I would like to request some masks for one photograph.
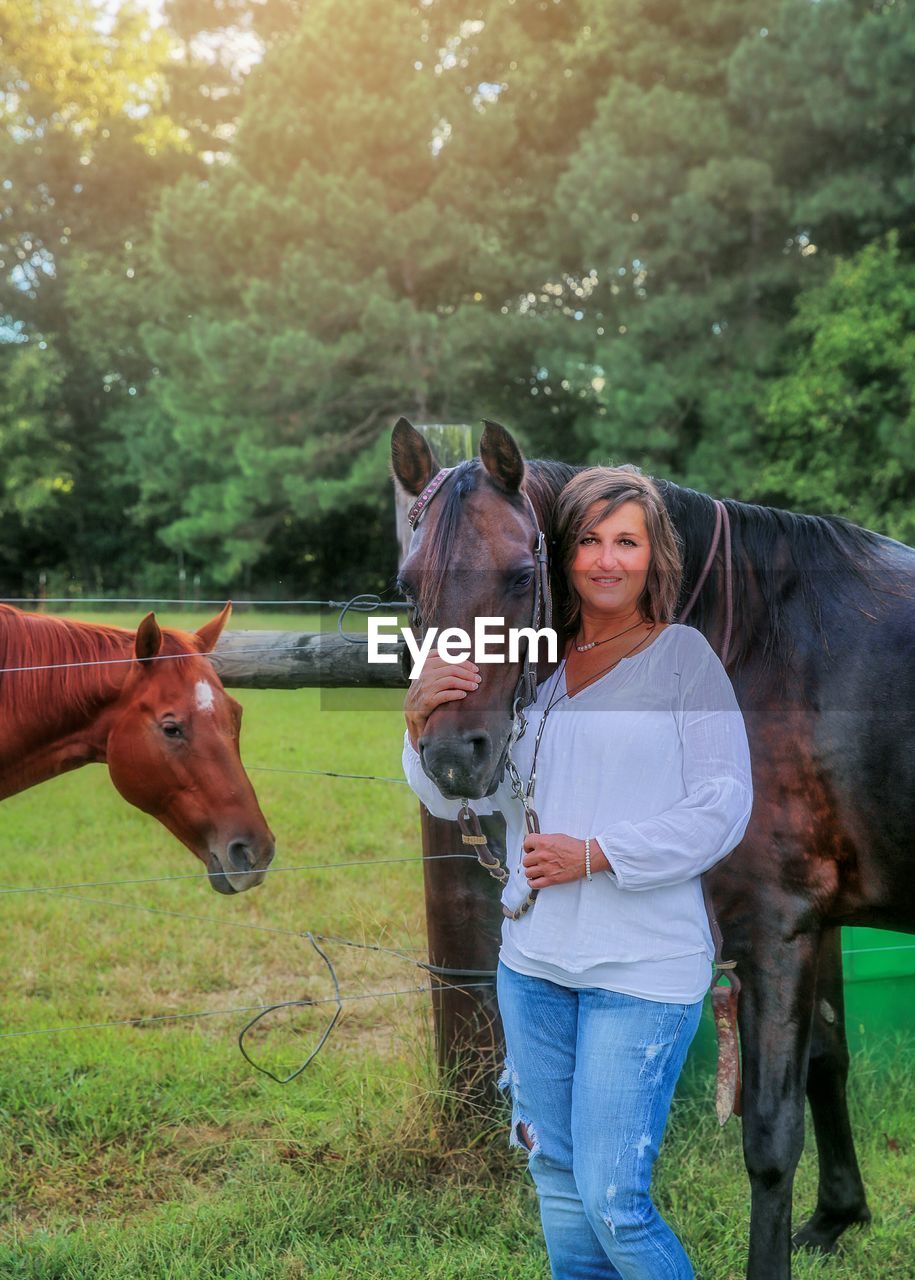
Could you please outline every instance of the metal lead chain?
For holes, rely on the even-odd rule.
[[[469,802],[465,797],[457,821],[462,834],[462,842],[474,848],[478,861],[497,882],[504,887],[510,879],[508,872],[497,856],[489,847],[487,838],[483,835],[478,816],[470,807]],[[502,904],[502,914],[512,920],[520,919],[530,908],[536,899],[538,891],[531,889],[523,903],[518,908],[511,910]],[[527,806],[525,806],[525,814],[529,832],[531,829]],[[536,815],[530,810],[536,824]],[[539,826],[535,826],[532,830],[539,830]]]

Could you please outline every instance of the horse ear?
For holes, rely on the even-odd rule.
[[[155,657],[159,654],[162,644],[162,633],[153,611],[144,617],[137,629],[135,641],[135,655],[138,660],[147,660]]]
[[[409,494],[416,496],[423,490],[440,467],[427,441],[406,418],[401,417],[393,429],[391,443],[391,464],[394,477]]]
[[[498,487],[510,493],[518,490],[524,478],[525,468],[524,459],[512,435],[501,424],[484,419],[484,429],[480,443],[480,457],[489,476]]]
[[[199,645],[201,652],[212,652],[215,648],[219,638],[232,612],[232,602],[227,602],[221,612],[197,630],[196,635],[200,643]]]

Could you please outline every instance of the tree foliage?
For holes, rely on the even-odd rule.
[[[151,363],[139,340],[138,325],[144,311],[143,248],[151,213],[160,192],[186,165],[180,138],[164,111],[158,71],[167,50],[162,37],[150,32],[140,11],[119,9],[109,30],[101,24],[99,5],[87,0],[11,0],[0,16],[4,71],[0,168],[3,177],[0,207],[0,308],[5,340],[0,348],[0,498],[5,576],[13,574],[25,548],[33,547],[37,569],[58,569],[89,585],[97,583],[106,568],[122,572],[132,549],[142,561],[142,538],[123,518],[130,487],[125,487],[120,424],[149,379]]]
[[[795,344],[785,373],[771,383],[765,411],[767,463],[757,481],[763,494],[776,504],[812,511],[840,511],[866,525],[878,511],[884,531],[902,541],[915,542],[915,510],[911,501],[915,482],[915,263],[903,259],[896,235],[869,245],[849,260],[839,259],[827,283],[802,295],[789,333]]]
[[[0,567],[64,566],[81,581],[124,581],[130,566],[180,559],[220,582],[284,579],[293,589],[330,591],[383,581],[394,557],[384,439],[394,416],[456,421],[496,415],[517,429],[531,451],[578,461],[638,461],[657,473],[718,492],[840,513],[908,537],[911,325],[915,45],[912,0],[707,0],[562,0],[169,0],[166,30],[124,7],[107,30],[92,0],[13,0],[0,18],[5,64],[3,96],[0,316]]]

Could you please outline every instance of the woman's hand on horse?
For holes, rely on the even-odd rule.
[[[531,888],[540,889],[553,885],[585,878],[585,841],[562,834],[528,834],[523,843],[524,852],[522,861],[528,883]],[[609,870],[610,864],[596,840],[591,837],[591,873]]]
[[[404,711],[408,732],[412,744],[415,750],[430,715],[441,704],[462,699],[479,686],[480,680],[479,668],[473,662],[466,660],[458,663],[446,662],[437,652],[429,654],[420,673],[411,684],[405,700]]]

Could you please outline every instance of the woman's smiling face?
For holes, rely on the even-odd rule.
[[[634,612],[645,588],[651,557],[651,550],[643,511],[639,502],[629,501],[622,504],[599,523],[590,523],[597,520],[603,507],[602,503],[596,503],[588,510],[588,519],[578,539],[575,555],[569,570],[571,583],[580,597],[583,616],[591,618],[599,616],[624,618]]]

